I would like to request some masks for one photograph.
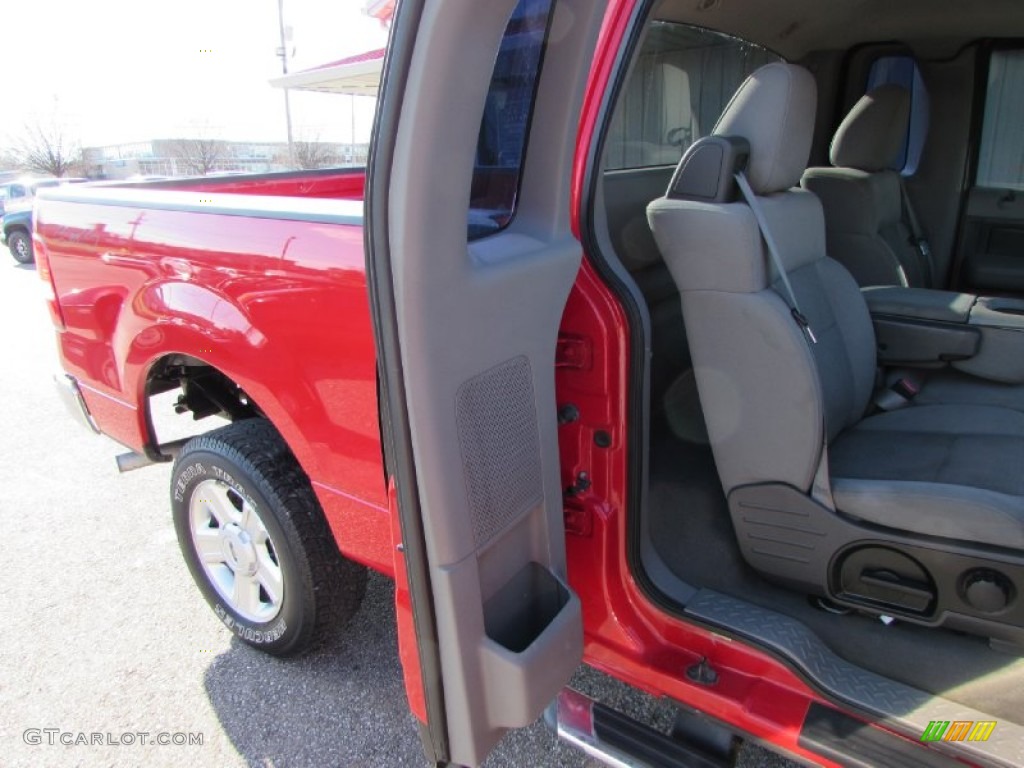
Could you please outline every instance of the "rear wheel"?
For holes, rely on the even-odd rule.
[[[7,240],[10,251],[15,260],[23,264],[33,263],[34,259],[31,238],[28,233],[21,230],[14,230],[7,236]]]
[[[221,621],[246,643],[276,656],[298,655],[321,642],[355,613],[365,592],[366,568],[341,557],[308,479],[275,429],[262,418],[237,422],[189,441],[176,459],[171,480],[172,509],[179,545],[193,578]]]

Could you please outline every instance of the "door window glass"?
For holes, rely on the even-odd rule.
[[[605,149],[605,167],[610,170],[675,164],[693,142],[709,133],[735,91],[749,74],[764,64],[780,60],[777,55],[758,46],[715,32],[676,23],[655,21],[651,26],[613,116]]]
[[[552,0],[520,0],[509,20],[495,64],[480,128],[471,194],[468,234],[470,240],[494,233],[508,225],[514,214],[536,92]]]
[[[1024,50],[999,50],[993,52],[990,61],[976,182],[979,187],[1024,190],[1024,141],[1021,128],[1024,123]]]

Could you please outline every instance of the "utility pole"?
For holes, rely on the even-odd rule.
[[[284,23],[283,6],[284,0],[278,0],[280,44],[278,53],[282,61],[282,74],[288,75],[288,56],[286,28]],[[289,88],[283,88],[284,95],[287,130],[288,155],[290,165],[294,166],[294,156],[292,123],[290,109],[290,103]]]

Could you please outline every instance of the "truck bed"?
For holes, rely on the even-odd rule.
[[[345,200],[363,200],[365,181],[364,168],[358,167],[281,173],[215,176],[155,181],[131,184],[134,188],[149,190],[188,190],[204,192]]]
[[[64,370],[75,379],[99,429],[135,451],[152,453],[159,441],[151,426],[148,396],[168,387],[168,373],[181,363],[224,376],[277,427],[309,476],[345,553],[386,572],[391,564],[377,409],[375,350],[365,281],[362,224],[363,170],[349,169],[252,176],[235,176],[61,188],[37,200],[35,242],[40,276],[52,286],[51,308]]]

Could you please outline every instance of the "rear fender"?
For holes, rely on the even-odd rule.
[[[296,373],[299,369],[289,349],[273,340],[253,324],[245,311],[226,296],[201,285],[183,281],[169,281],[149,285],[135,297],[132,308],[118,327],[115,349],[124,349],[125,392],[130,393],[137,408],[140,435],[149,447],[154,439],[148,417],[147,386],[149,372],[159,359],[171,354],[180,354],[199,359],[234,381],[260,408],[281,434],[308,474],[314,476],[318,469],[316,456],[298,424],[299,419],[315,419],[323,415],[324,407],[313,386]]]

